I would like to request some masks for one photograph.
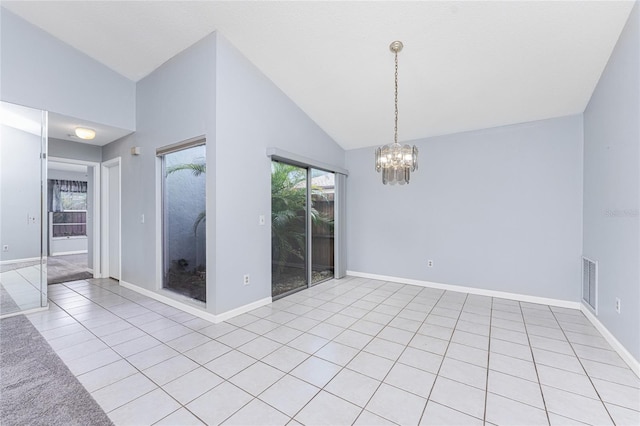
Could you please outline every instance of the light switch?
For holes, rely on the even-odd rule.
[[[259,218],[259,225],[265,225],[266,221],[265,223],[265,217],[264,215],[260,215]]]

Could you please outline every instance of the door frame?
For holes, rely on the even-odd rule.
[[[119,256],[118,263],[120,279],[122,276],[122,185],[121,157],[116,157],[102,163],[101,168],[102,172],[101,189],[102,208],[101,233],[103,237],[101,240],[101,278],[110,278],[109,267],[110,258],[109,247],[110,243],[109,239],[110,225],[109,220],[110,216],[109,211],[109,206],[110,186],[109,175],[113,167],[118,166],[119,182],[118,194],[119,202],[118,218],[120,225],[120,234],[118,240],[118,250]]]
[[[87,166],[88,167],[93,167],[93,199],[91,200],[93,204],[93,215],[92,222],[93,242],[92,246],[93,260],[93,278],[99,278],[102,276],[101,247],[101,225],[102,211],[101,202],[102,198],[101,193],[101,170],[100,163],[96,162],[57,157],[48,157],[47,166],[49,161],[63,163]]]

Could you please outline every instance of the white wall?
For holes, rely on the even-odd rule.
[[[582,150],[582,116],[573,116],[413,141],[420,148],[419,168],[406,186],[384,186],[374,168],[374,148],[347,151],[347,167],[350,172],[347,182],[347,270],[572,301],[579,301],[581,268]],[[427,259],[434,260],[434,268],[427,268]]]
[[[624,29],[587,107],[584,116],[584,255],[598,261],[599,271],[599,319],[636,359],[640,361],[640,120],[640,5],[636,3]],[[615,310],[615,298],[621,299],[621,311],[619,315]]]
[[[124,129],[135,130],[135,83],[27,22],[11,12],[0,7],[0,51],[2,67],[0,82],[2,89],[0,95],[2,100],[17,104],[58,113]]]
[[[40,257],[41,239],[41,220],[47,220],[41,217],[41,176],[40,169],[41,137],[36,135],[1,124],[0,131],[0,261],[7,261],[25,259],[31,259]],[[40,123],[40,112],[35,110],[33,119]],[[3,245],[9,245],[9,251],[1,251]],[[35,223],[28,222],[28,217],[35,217]]]
[[[158,290],[162,285],[161,266],[156,254],[162,243],[157,207],[156,186],[160,181],[160,174],[156,167],[156,149],[161,147],[204,135],[207,139],[207,168],[215,169],[215,35],[210,35],[172,58],[137,84],[137,109],[136,120],[137,132],[103,147],[102,156],[105,161],[121,155],[121,161],[122,259],[121,280],[152,291]],[[207,285],[213,295],[215,275],[215,225],[215,173],[207,173]],[[132,156],[129,150],[133,146],[141,147],[141,156]],[[214,303],[209,303],[206,309],[213,312]],[[144,213],[145,223],[139,220]]]
[[[271,216],[271,161],[266,155],[266,147],[273,147],[340,167],[344,167],[344,150],[279,89],[222,36],[218,34],[216,56],[216,151],[215,184],[216,232],[215,236],[216,254],[216,312],[220,313],[257,300],[271,297],[271,236],[269,222],[263,227],[258,224],[259,215]],[[245,287],[242,282],[244,274],[250,274],[251,284]],[[213,224],[207,216],[208,228]]]

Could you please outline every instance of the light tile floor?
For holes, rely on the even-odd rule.
[[[114,280],[79,281],[50,286],[51,309],[28,317],[117,425],[167,425],[218,424],[242,425],[281,424],[375,425],[382,424],[419,425],[509,425],[640,424],[640,381],[580,311],[359,278],[348,278],[321,284],[219,324],[213,324],[119,286]]]
[[[17,312],[40,308],[42,296],[40,282],[40,265],[36,264],[5,271],[0,273],[0,282],[2,286],[15,303],[12,309],[3,310],[2,315],[11,314]]]

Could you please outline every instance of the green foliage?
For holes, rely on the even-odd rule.
[[[184,170],[188,170],[192,171],[193,175],[197,177],[206,172],[206,163],[183,163],[185,164],[180,164],[169,167],[166,171],[166,175],[168,176],[173,173],[177,171]]]
[[[206,173],[206,163],[185,163],[179,164],[166,168],[166,177],[178,171],[186,170],[191,171],[194,177],[197,177],[205,173]],[[201,211],[195,221],[193,226],[193,230],[194,234],[197,234],[198,226],[204,221],[206,221],[206,211]]]
[[[278,259],[278,267],[275,274],[281,274],[287,260],[291,256],[304,261],[306,226],[306,182],[307,174],[306,170],[288,164],[277,162],[272,162],[271,184],[272,206],[272,247],[274,259]],[[312,204],[310,210],[311,221],[315,225],[323,224],[333,227],[333,220],[322,215],[313,207],[313,200],[326,199],[326,195],[320,188],[311,186],[311,192]]]

